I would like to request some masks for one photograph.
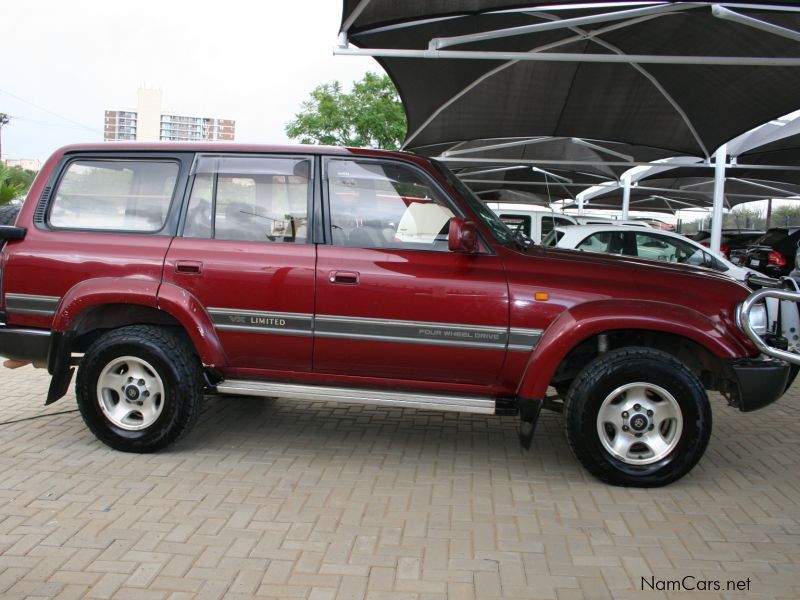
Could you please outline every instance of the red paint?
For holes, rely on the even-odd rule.
[[[167,254],[164,271],[164,282],[186,290],[204,307],[262,311],[314,314],[314,272],[316,253],[314,246],[305,244],[273,243],[175,238]],[[233,367],[311,371],[312,337],[303,337],[219,330],[218,335],[227,356],[227,365]],[[202,259],[202,275],[181,272],[175,268],[177,263]]]
[[[124,304],[134,304],[157,308],[156,296],[159,284],[157,280],[120,277],[98,277],[82,281],[68,289],[62,298],[51,326],[53,331],[62,332],[75,328],[83,314],[89,309],[101,306]]]
[[[189,335],[204,365],[209,366],[227,365],[228,361],[221,342],[208,314],[200,301],[185,289],[164,281],[159,287],[157,297],[157,307],[174,317],[183,327]]]
[[[318,147],[274,147],[208,144],[108,144],[65,147],[45,163],[18,218],[18,225],[29,228],[25,241],[8,243],[3,250],[3,292],[62,297],[55,317],[9,314],[8,324],[69,331],[87,309],[105,304],[132,303],[158,308],[178,320],[191,338],[204,364],[216,366],[224,376],[474,394],[542,396],[561,360],[577,343],[601,332],[618,329],[643,329],[667,332],[694,340],[722,359],[757,355],[757,351],[733,322],[734,307],[747,296],[748,290],[727,278],[702,269],[662,266],[633,259],[535,247],[525,252],[498,245],[476,216],[463,204],[465,216],[475,223],[481,238],[478,254],[396,250],[374,250],[282,243],[233,242],[136,235],[44,231],[32,224],[35,206],[49,178],[63,156],[79,152],[138,151],[288,153],[380,157],[411,162],[425,169],[458,203],[462,200],[425,159],[408,154]],[[546,330],[533,353],[356,339],[333,339],[220,330],[214,327],[208,308],[218,308]],[[547,301],[536,301],[536,293],[547,294]]]
[[[506,327],[508,322],[508,292],[502,262],[497,256],[402,250],[379,250],[320,246],[318,250],[317,275],[317,314],[326,315],[440,323],[460,323]],[[472,349],[454,347],[377,341],[316,338],[314,353],[314,370],[320,372],[338,374],[425,380],[488,385],[494,383],[500,372],[505,354],[502,350]],[[328,275],[337,265],[359,273],[359,285],[339,285],[330,282]]]
[[[20,224],[24,222],[28,230],[24,241],[8,243],[4,250],[6,262],[3,272],[3,293],[7,292],[62,297],[62,308],[70,308],[67,316],[59,314],[55,328],[59,331],[64,320],[70,321],[76,316],[76,309],[63,302],[90,302],[78,299],[85,294],[105,293],[117,298],[113,302],[143,303],[155,307],[155,293],[161,278],[164,256],[171,240],[165,236],[147,236],[101,233],[84,233],[61,231],[44,231],[37,228],[30,221],[31,212],[26,210],[32,203],[28,202],[20,213]],[[9,324],[19,326],[50,327],[53,319],[46,317],[10,313]],[[148,286],[150,300],[141,302],[142,285]],[[106,280],[92,284],[97,280]]]

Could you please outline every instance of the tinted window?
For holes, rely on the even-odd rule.
[[[197,161],[183,237],[206,238],[235,241],[284,242],[305,243],[307,238],[307,214],[310,188],[310,159],[263,157],[202,157]]]
[[[739,245],[749,244],[759,239],[763,235],[759,231],[754,233],[742,233],[731,235],[729,239],[731,243],[735,243]]]
[[[554,229],[542,239],[542,246],[552,247],[557,246],[558,242],[564,237],[564,232]]]
[[[577,249],[587,251],[608,253],[619,254],[623,254],[625,240],[622,232],[611,232],[605,231],[593,234],[584,239],[577,247]]]
[[[531,217],[528,215],[501,214],[500,217],[510,230],[516,233],[518,232],[523,233],[526,237],[531,237]]]
[[[543,215],[541,221],[541,235],[544,236],[552,231],[556,225],[555,218],[550,215]]]
[[[774,245],[778,243],[784,239],[789,235],[787,230],[782,228],[770,228],[766,233],[758,242],[761,245]]]
[[[50,210],[49,221],[51,226],[59,228],[77,228],[87,230],[158,232],[165,224],[180,167],[176,162],[133,160],[79,160],[70,163],[60,182]]]
[[[328,162],[328,180],[333,245],[366,248],[399,248],[447,250],[447,241],[450,219],[455,215],[438,192],[415,170],[400,164],[378,163],[336,159]]]
[[[718,266],[718,262],[710,254],[688,242],[678,239],[650,234],[636,234],[636,245],[637,255],[642,258],[664,262],[669,262],[714,268]]]
[[[557,226],[570,226],[575,224],[570,220],[562,217],[560,217],[556,216],[554,217],[553,218],[556,225]]]
[[[722,272],[728,271],[730,267],[723,263],[719,260],[713,256],[706,252],[704,252],[704,262],[703,266]]]

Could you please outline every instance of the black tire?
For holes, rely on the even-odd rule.
[[[86,352],[79,368],[76,385],[77,400],[84,421],[99,440],[114,449],[127,452],[149,453],[157,451],[176,441],[190,430],[199,415],[203,394],[201,365],[191,346],[179,332],[166,328],[144,325],[135,325],[116,329],[100,337]],[[98,379],[105,368],[121,357],[133,357],[149,363],[161,381],[164,393],[159,402],[160,413],[153,423],[145,428],[133,431],[117,426],[103,411],[97,391]]]
[[[20,210],[19,206],[9,204],[0,205],[0,225],[15,225],[17,217]]]
[[[674,482],[689,472],[701,458],[709,441],[712,425],[711,408],[704,388],[692,371],[670,354],[657,350],[640,347],[630,347],[612,351],[596,359],[585,368],[574,381],[565,399],[565,419],[566,435],[572,452],[590,473],[602,481],[615,485],[638,487],[658,487]],[[603,444],[598,428],[598,415],[605,400],[621,387],[632,383],[642,383],[646,386],[656,386],[669,393],[679,407],[682,419],[682,430],[679,435],[675,432],[676,445],[663,457],[648,464],[633,464],[614,455]],[[632,420],[626,421],[620,415],[620,428],[626,422],[628,440],[634,431]],[[627,397],[622,393],[623,401],[617,406],[612,403],[610,410],[626,409]],[[612,426],[613,436],[617,434]]]

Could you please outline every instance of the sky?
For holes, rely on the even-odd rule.
[[[316,85],[338,79],[346,88],[368,71],[383,72],[375,60],[364,57],[332,56],[341,16],[341,0],[228,0],[222,3],[205,0],[137,0],[133,2],[86,0],[0,0],[0,23],[4,24],[0,44],[0,112],[8,113],[13,121],[2,129],[2,157],[45,160],[55,149],[70,143],[102,141],[104,110],[135,110],[137,87],[161,88],[165,113],[235,119],[237,142],[273,144],[288,142],[284,129]],[[692,220],[700,215],[688,212],[683,218]],[[765,209],[761,201],[749,207]]]
[[[338,79],[346,87],[369,71],[383,72],[373,58],[333,56],[341,15],[340,0],[245,1],[165,0],[107,1],[1,0],[0,7],[2,69],[0,73],[0,112],[8,113],[13,121],[2,129],[2,157],[45,159],[56,149],[70,143],[102,141],[104,109],[135,109],[137,88],[144,86],[162,89],[164,112],[235,119],[236,141],[267,144],[288,142],[284,128],[316,85]]]

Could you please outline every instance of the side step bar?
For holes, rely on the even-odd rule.
[[[476,397],[443,395],[339,387],[317,386],[244,380],[226,380],[215,386],[219,394],[288,398],[315,401],[331,401],[371,405],[483,414],[495,414],[495,399]]]

